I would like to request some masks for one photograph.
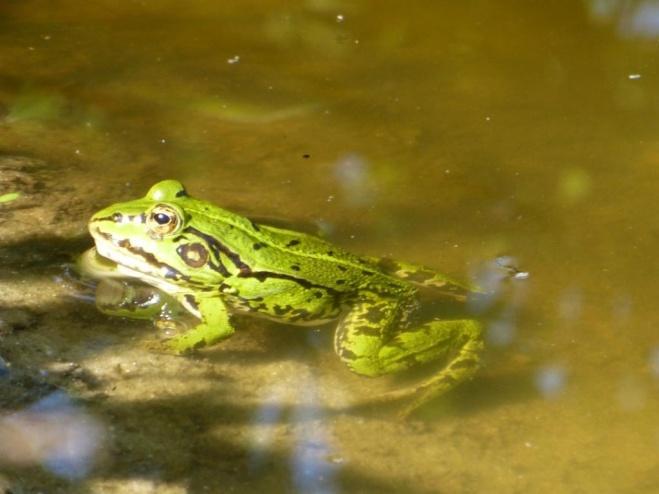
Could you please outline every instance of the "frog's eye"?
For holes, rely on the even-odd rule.
[[[172,217],[166,213],[160,212],[153,214],[153,220],[159,225],[166,225],[171,223],[172,221]]]
[[[167,205],[156,205],[150,212],[147,219],[147,226],[151,234],[156,237],[159,238],[172,234],[178,231],[182,224],[182,218],[179,212],[174,208]]]

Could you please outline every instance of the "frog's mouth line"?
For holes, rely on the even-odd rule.
[[[102,257],[111,261],[117,264],[117,269],[132,277],[147,277],[160,280],[184,281],[189,282],[190,278],[176,269],[165,263],[158,260],[153,253],[147,251],[140,247],[132,245],[129,239],[117,239],[110,234],[102,231],[96,227],[95,232],[97,253]],[[152,269],[145,269],[146,265]]]

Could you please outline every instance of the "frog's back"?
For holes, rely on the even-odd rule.
[[[375,268],[375,266],[369,259],[361,257],[316,236],[294,231],[267,225],[258,225],[259,229],[269,244],[280,249],[290,255],[304,258],[311,260],[315,259],[323,262],[332,263],[349,266],[351,265]]]
[[[356,255],[327,241],[315,236],[265,225],[258,225],[266,244],[272,249],[281,252],[281,259],[287,259],[287,268],[293,274],[298,273],[311,282],[347,290],[364,287],[370,285],[397,285],[398,281],[385,274],[380,270],[372,259]],[[280,269],[284,266],[277,265],[277,261],[273,258],[273,264],[270,266],[267,246],[262,251],[260,258],[264,268]]]
[[[246,269],[264,279],[270,274],[276,273],[278,278],[296,279],[304,284],[331,288],[337,292],[350,292],[370,287],[380,292],[396,291],[400,289],[400,281],[383,273],[373,260],[351,253],[318,237],[300,232],[263,224],[258,224],[244,217],[203,202],[188,199],[185,205],[186,210],[192,213],[187,230],[193,229],[206,233],[205,237],[216,237],[231,254],[232,262],[240,262],[242,272]]]

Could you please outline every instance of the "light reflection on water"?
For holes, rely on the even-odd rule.
[[[78,406],[63,392],[54,392],[23,411],[16,412],[0,417],[0,464],[27,466],[40,463],[45,469],[58,476],[73,480],[86,477],[97,460],[98,454],[104,444],[104,428],[102,424]]]
[[[284,386],[274,385],[269,388],[261,396],[261,401],[251,420],[254,425],[251,432],[249,470],[254,475],[258,475],[266,464],[269,458],[270,449],[273,445],[276,424],[280,421],[283,413],[283,401],[288,393]]]
[[[368,162],[362,157],[356,154],[350,154],[339,159],[335,167],[335,174],[347,204],[354,207],[363,207],[371,205],[377,200],[376,191],[377,183]]]
[[[330,434],[318,389],[320,384],[311,372],[290,377],[284,382],[274,379],[271,385],[265,387],[261,394],[262,398],[251,420],[251,434],[249,460],[249,469],[252,475],[257,476],[266,473],[273,454],[284,447],[289,448],[290,481],[296,492],[304,494],[311,493],[333,494],[341,491],[336,484],[335,478],[342,462],[340,453],[330,440]],[[290,444],[283,444],[278,426],[283,423],[291,423]],[[312,331],[310,334],[311,344],[315,345]]]
[[[612,22],[616,23],[619,34],[624,37],[634,37],[651,39],[659,34],[659,3],[655,0],[626,1],[624,0],[588,0],[586,3],[588,6],[590,14],[596,21],[603,22]]]
[[[295,431],[294,446],[291,456],[291,467],[293,474],[293,481],[297,491],[304,494],[310,493],[332,494],[338,492],[333,478],[339,466],[330,460],[338,455],[329,442],[327,430],[320,408],[314,405],[318,400],[317,385],[309,375],[306,380],[301,380],[298,388],[301,400],[306,406],[298,406],[294,408],[293,421],[297,426]]]
[[[558,397],[565,387],[567,378],[567,372],[564,366],[558,365],[550,365],[552,366],[542,367],[537,370],[535,378],[536,387],[540,393],[544,398],[551,399]]]

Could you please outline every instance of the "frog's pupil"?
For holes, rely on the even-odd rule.
[[[164,225],[170,222],[170,216],[164,213],[156,213],[154,216],[154,220],[160,225]]]

